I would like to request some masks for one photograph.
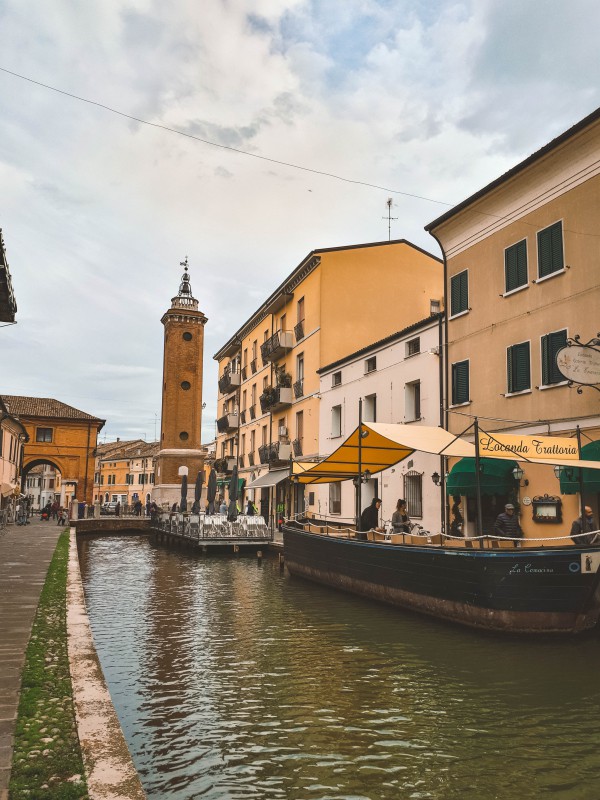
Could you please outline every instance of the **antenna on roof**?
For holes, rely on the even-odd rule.
[[[397,220],[398,218],[391,216],[391,212],[393,201],[391,197],[388,197],[386,203],[388,210],[387,217],[382,217],[383,220],[387,218],[388,222],[388,241],[391,241],[391,220]]]

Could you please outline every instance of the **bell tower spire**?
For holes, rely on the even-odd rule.
[[[161,321],[164,327],[164,342],[161,435],[157,464],[156,483],[152,497],[158,504],[179,502],[180,496],[179,467],[188,467],[190,478],[202,469],[204,452],[201,446],[201,423],[202,407],[204,326],[208,319],[198,308],[198,300],[193,296],[187,255],[180,265],[184,268],[178,292],[171,300],[171,306],[164,314]]]

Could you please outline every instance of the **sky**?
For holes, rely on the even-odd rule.
[[[178,289],[184,257],[188,257],[193,292],[206,316],[203,442],[214,438],[217,394],[217,365],[211,357],[312,249],[387,240],[387,198],[393,198],[391,238],[405,238],[439,256],[439,248],[423,227],[600,106],[600,6],[596,0],[261,0],[101,0],[0,0],[0,221],[18,307],[17,325],[0,328],[0,393],[52,397],[107,420],[99,440],[159,437],[160,429],[163,330],[160,319]],[[83,102],[37,84],[41,83],[92,102]]]

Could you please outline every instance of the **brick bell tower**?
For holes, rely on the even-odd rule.
[[[198,308],[198,301],[193,297],[187,259],[180,264],[184,269],[178,293],[171,301],[171,306],[160,320],[164,326],[164,346],[161,429],[160,450],[158,454],[153,499],[159,504],[179,502],[181,480],[178,469],[182,466],[188,467],[188,498],[193,499],[193,487],[198,472],[203,466],[203,452],[201,448],[201,432],[204,328],[207,318]]]

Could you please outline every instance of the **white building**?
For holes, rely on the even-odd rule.
[[[319,451],[322,457],[329,455],[357,428],[359,420],[359,399],[363,400],[363,422],[410,423],[436,426],[440,424],[440,363],[439,346],[442,315],[438,313],[319,370],[320,380],[320,432]],[[432,482],[432,475],[440,472],[440,457],[415,451],[411,457],[362,484],[361,495],[363,510],[376,495],[382,499],[381,520],[391,520],[398,498],[406,499],[410,518],[428,530],[439,531],[441,523],[440,489]],[[346,522],[355,520],[355,488],[352,481],[314,486],[317,515]]]

